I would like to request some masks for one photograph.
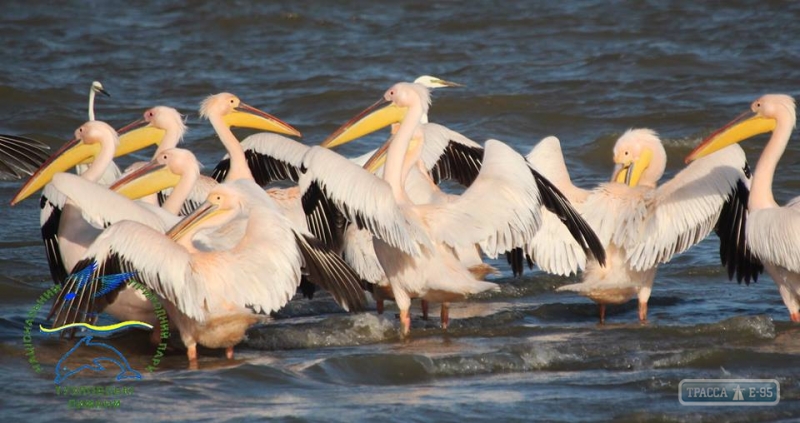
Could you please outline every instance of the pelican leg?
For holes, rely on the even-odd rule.
[[[648,305],[647,302],[641,302],[640,300],[639,305],[639,320],[642,322],[646,322],[647,320]]]
[[[410,332],[411,321],[410,316],[411,299],[407,292],[392,282],[392,290],[395,298],[395,302],[400,310],[401,332],[402,336],[407,336]]]
[[[376,300],[376,310],[377,314],[382,315],[384,312],[384,301],[383,299],[380,299]]]
[[[428,301],[425,300],[421,300],[422,318],[422,319],[427,321],[429,316],[429,305]]]
[[[651,294],[652,288],[652,282],[646,286],[640,288],[638,293],[639,313],[639,319],[642,323],[647,321],[648,305],[649,298]]]
[[[198,356],[197,353],[197,346],[196,344],[192,344],[188,346],[187,347],[187,357],[191,363],[189,364],[194,363],[196,366]]]
[[[449,325],[449,303],[442,303],[441,306],[440,316],[441,320],[441,325],[442,329],[447,329]]]
[[[606,305],[601,303],[597,305],[599,305],[599,312],[600,324],[604,324],[605,322]]]
[[[410,314],[408,309],[401,309],[400,311],[401,331],[402,336],[409,336],[411,323]]]

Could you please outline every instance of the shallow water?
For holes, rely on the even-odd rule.
[[[120,128],[157,103],[173,106],[188,116],[186,143],[210,170],[224,153],[209,125],[196,116],[203,97],[226,90],[300,128],[305,143],[315,144],[358,111],[375,101],[391,83],[429,73],[467,85],[461,89],[436,90],[430,118],[479,141],[495,137],[526,153],[538,140],[550,134],[560,137],[574,182],[587,187],[608,179],[612,167],[610,150],[617,136],[630,127],[650,127],[661,134],[669,157],[668,176],[681,167],[683,158],[702,137],[739,114],[758,96],[771,91],[795,94],[799,73],[800,3],[752,1],[687,4],[651,1],[632,3],[593,1],[529,5],[523,2],[298,2],[283,5],[246,2],[70,2],[59,4],[3,4],[3,70],[0,74],[0,133],[29,135],[59,147],[86,118],[86,96],[91,81],[98,78],[114,97],[97,99],[97,117]],[[0,415],[4,421],[103,420],[113,419],[196,421],[281,419],[347,421],[373,419],[444,421],[487,420],[788,421],[800,416],[800,329],[791,323],[773,282],[765,275],[751,287],[729,282],[718,262],[715,236],[659,269],[646,326],[637,323],[635,302],[610,309],[606,326],[596,325],[596,306],[586,299],[553,290],[569,280],[528,271],[523,278],[513,278],[507,265],[499,260],[501,292],[453,306],[451,328],[443,333],[436,318],[422,322],[415,307],[412,338],[401,341],[393,308],[384,315],[340,313],[327,296],[293,302],[273,322],[254,328],[232,362],[217,351],[203,351],[198,371],[188,370],[182,351],[170,350],[157,371],[127,385],[135,388],[117,410],[69,410],[66,397],[56,397],[51,370],[69,343],[35,337],[37,355],[47,368],[38,376],[25,362],[22,334],[26,313],[50,283],[38,226],[38,201],[32,198],[15,207],[1,206],[0,275],[0,376]],[[682,378],[776,378],[781,384],[781,403],[774,407],[687,407],[679,405],[677,391]],[[784,202],[800,191],[796,134],[775,177],[776,198]],[[115,341],[134,366],[144,366],[154,353],[144,346],[145,335],[133,333]],[[346,155],[365,152],[383,140],[383,133],[340,149]],[[753,164],[766,137],[742,144]],[[20,183],[0,181],[0,197],[10,199]],[[148,157],[148,150],[120,162]],[[105,384],[99,377],[84,384]]]

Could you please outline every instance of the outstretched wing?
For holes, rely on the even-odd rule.
[[[295,237],[303,259],[303,271],[308,274],[308,280],[320,286],[332,294],[334,298],[346,311],[360,311],[365,308],[366,298],[360,284],[360,278],[343,260],[339,254],[330,250],[314,237],[299,234],[295,232]]]
[[[297,182],[299,178],[299,168],[302,163],[303,155],[308,151],[309,147],[289,138],[277,134],[264,132],[252,135],[243,140],[241,144],[244,150],[248,165],[257,184],[264,186],[277,181],[290,181]],[[230,160],[227,154],[215,168],[212,176],[217,182],[222,182],[230,169]]]
[[[742,198],[747,187],[748,176],[744,173],[747,165],[743,150],[737,145],[732,145],[716,153],[695,161],[653,192],[653,197],[646,202],[647,212],[638,231],[629,231],[623,244],[632,267],[639,271],[670,260],[674,255],[684,251],[702,240],[716,227],[722,236],[729,236],[723,242],[726,246],[725,251],[731,252],[730,243],[739,244],[744,240],[742,231],[734,228],[745,228],[742,220],[746,215]],[[737,207],[735,213],[723,213],[727,202]],[[734,256],[722,257],[723,262],[738,258]],[[751,273],[740,277],[749,279]]]
[[[303,159],[303,167],[305,171],[300,181],[303,208],[306,213],[310,231],[325,225],[329,228],[336,227],[337,214],[330,211],[334,208],[348,220],[362,229],[366,229],[385,242],[411,255],[419,255],[419,244],[428,245],[429,240],[423,229],[408,218],[400,209],[394,199],[390,186],[385,182],[332,151],[319,147],[312,147]],[[313,233],[320,239],[329,239],[325,234]]]
[[[422,125],[425,140],[421,158],[426,167],[429,171],[434,182],[438,184],[441,180],[454,180],[466,187],[470,186],[480,173],[484,150],[482,146],[466,137],[441,125],[432,123]]]
[[[48,153],[49,147],[45,144],[33,139],[19,136],[0,134],[0,175],[16,178],[20,178],[26,175],[30,175],[37,170],[48,157]]]

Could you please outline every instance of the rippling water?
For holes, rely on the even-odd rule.
[[[198,119],[196,109],[205,96],[226,90],[300,128],[307,144],[315,144],[394,83],[428,73],[465,84],[465,88],[435,91],[431,118],[476,140],[500,138],[524,153],[546,134],[560,137],[574,181],[588,187],[610,177],[612,144],[629,127],[650,127],[661,133],[669,158],[668,175],[681,167],[683,158],[703,136],[744,110],[754,98],[769,91],[795,94],[800,75],[800,3],[764,1],[697,2],[553,2],[531,5],[524,2],[374,2],[295,1],[288,5],[235,2],[166,1],[27,3],[3,4],[0,86],[0,133],[30,135],[59,147],[86,118],[86,98],[91,80],[100,79],[113,97],[97,99],[97,117],[118,127],[139,117],[143,110],[157,104],[172,105],[188,116],[187,146],[210,168],[224,154],[209,125]],[[199,371],[188,371],[181,351],[169,352],[159,371],[132,385],[135,390],[115,412],[68,410],[65,398],[56,397],[51,378],[36,375],[25,362],[21,336],[26,313],[50,282],[38,227],[38,202],[32,198],[15,207],[1,206],[0,279],[1,414],[4,421],[126,418],[195,421],[282,419],[291,420],[395,420],[460,421],[493,418],[500,420],[787,421],[800,415],[800,339],[773,284],[765,274],[757,284],[743,287],[727,281],[716,256],[717,240],[712,237],[660,269],[653,292],[649,325],[638,324],[635,302],[609,309],[608,325],[596,326],[596,306],[584,298],[552,292],[567,281],[535,272],[516,279],[500,261],[502,292],[453,307],[453,325],[446,333],[415,315],[412,339],[401,341],[393,310],[382,316],[341,314],[327,297],[291,303],[274,322],[254,329],[232,363],[216,352],[203,353]],[[776,408],[690,408],[679,405],[677,391],[681,378],[777,378],[781,383],[781,402]],[[783,202],[799,191],[797,135],[790,144],[775,181],[776,196]],[[145,363],[151,352],[141,351],[144,335],[133,334],[120,341],[133,363]],[[39,340],[36,353],[52,366],[64,344]],[[382,140],[383,134],[341,149],[344,154],[362,153]],[[742,144],[754,163],[765,138]],[[0,182],[0,196],[10,200],[19,182]]]

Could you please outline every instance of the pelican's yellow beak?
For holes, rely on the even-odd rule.
[[[381,99],[357,115],[339,128],[326,139],[320,146],[330,148],[341,145],[376,131],[394,123],[401,122],[407,113],[407,108],[398,106]]]
[[[613,182],[623,183],[631,187],[635,187],[638,183],[643,173],[647,168],[652,160],[653,156],[653,152],[649,149],[645,147],[637,159],[625,161],[624,159],[619,159],[615,158],[615,162],[617,163],[614,174],[612,177]]]
[[[152,145],[160,145],[166,133],[164,129],[156,128],[143,119],[140,119],[118,130],[119,142],[115,153],[115,157],[123,156]]]
[[[207,201],[193,212],[174,225],[165,235],[176,241],[178,241],[200,224],[211,217],[223,212],[218,206]]]
[[[390,144],[391,144],[392,138],[390,138],[370,157],[364,165],[363,168],[373,174],[385,164],[387,151]]]
[[[11,201],[12,206],[25,199],[39,190],[52,180],[53,175],[60,172],[64,172],[77,165],[87,160],[91,161],[98,155],[101,147],[99,143],[91,144],[86,144],[80,139],[74,139],[66,144],[51,156],[36,170],[15,195]]]
[[[242,127],[261,130],[298,137],[302,136],[299,131],[287,123],[274,116],[243,103],[239,103],[239,106],[223,117],[225,123],[231,127]]]
[[[151,161],[140,168],[122,177],[109,188],[131,199],[138,199],[151,194],[157,193],[164,189],[173,187],[179,183],[181,177],[171,172],[165,164],[161,164],[155,161]]]
[[[773,131],[776,126],[776,120],[762,116],[755,112],[749,111],[744,113],[723,127],[713,133],[709,136],[688,155],[685,160],[687,164],[697,159],[708,155],[732,144],[739,142],[757,135]]]

